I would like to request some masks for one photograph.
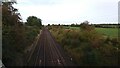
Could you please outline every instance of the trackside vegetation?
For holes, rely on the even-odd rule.
[[[26,25],[24,22],[23,24],[21,17],[19,12],[18,14],[18,9],[14,8],[12,5],[16,3],[14,2],[2,2],[2,61],[5,66],[5,67],[12,66],[20,66],[24,65],[24,64],[23,60],[24,62],[25,53],[25,49],[30,46],[33,42],[35,38],[38,34],[41,27],[42,26],[41,19],[38,18],[33,16],[34,17],[33,19],[31,18],[30,20],[35,23],[35,24],[32,24],[31,26],[31,24],[28,20]],[[39,24],[39,26],[37,25],[36,27],[36,23],[37,24]],[[33,21],[38,21],[36,22]],[[30,25],[28,24],[30,23]]]
[[[117,37],[112,38],[108,37],[110,36],[104,37],[104,35],[98,32],[97,31],[94,26],[90,26],[89,23],[83,22],[84,23],[80,24],[80,29],[72,29],[66,28],[63,26],[50,26],[48,27],[50,30],[52,34],[60,45],[64,48],[64,49],[69,55],[70,56],[73,58],[73,62],[81,66],[110,66],[118,65],[118,56],[120,56],[120,42]]]

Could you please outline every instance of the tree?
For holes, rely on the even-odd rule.
[[[71,23],[71,27],[75,27],[75,26],[74,22],[72,25]]]
[[[50,26],[50,24],[47,25]]]
[[[18,9],[15,8],[11,5],[15,3],[16,2],[3,2],[2,9],[2,17],[3,27],[6,26],[10,25],[11,26],[19,26],[23,24],[19,21],[21,20],[20,13],[16,13],[18,12]]]
[[[84,21],[84,22],[80,24],[80,28],[81,30],[85,30],[90,31],[94,29],[94,27],[89,25],[89,22],[88,21]]]
[[[40,28],[41,28],[42,24],[42,20],[38,18],[35,16],[29,16],[27,19],[27,23],[26,24],[30,26],[36,26]]]
[[[2,2],[2,55],[3,53],[2,58],[3,62],[5,65],[6,66],[13,65],[14,63],[14,66],[16,62],[15,60],[18,56],[18,54],[19,56],[21,52],[22,54],[22,50],[24,46],[23,43],[24,45],[24,38],[23,34],[24,36],[23,29],[23,25],[22,27],[23,23],[21,21],[20,13],[18,13],[18,9],[17,9],[12,6],[15,2]]]

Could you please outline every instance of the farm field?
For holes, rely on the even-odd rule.
[[[97,32],[98,32],[105,35],[113,38],[118,37],[118,29],[116,28],[95,28]]]
[[[95,28],[95,29],[97,32],[106,36],[108,36],[112,38],[114,38],[118,37],[118,28]],[[78,27],[70,27],[70,29],[81,29]]]

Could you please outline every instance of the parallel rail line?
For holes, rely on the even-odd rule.
[[[30,55],[28,59],[27,58],[28,63],[27,61],[27,66],[34,66],[32,67],[39,66],[45,66],[43,67],[48,66],[64,66],[75,65],[68,59],[66,59],[66,56],[63,50],[62,49],[57,43],[54,39],[53,37],[47,28],[43,28],[41,32],[41,34],[39,40],[38,39],[37,44],[34,50],[35,51],[30,51],[33,53],[31,54]]]

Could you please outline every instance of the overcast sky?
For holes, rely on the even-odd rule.
[[[17,3],[19,4],[13,5],[18,9],[21,14],[23,21],[26,21],[27,17],[30,16],[36,16],[41,19],[42,19],[43,24],[49,24],[47,23],[54,24],[67,24],[78,23],[78,24],[82,22],[87,20],[91,23],[113,23],[118,22],[118,1],[120,0],[17,0]]]

